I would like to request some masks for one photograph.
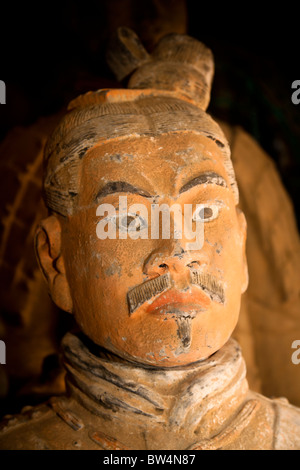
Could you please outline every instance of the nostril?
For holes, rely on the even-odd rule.
[[[159,268],[163,268],[164,269],[168,268],[168,265],[164,263],[163,263],[159,265]]]
[[[160,271],[160,274],[167,272],[169,267],[166,263],[163,263],[158,266]]]

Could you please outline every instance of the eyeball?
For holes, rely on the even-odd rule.
[[[127,213],[129,214],[124,214],[115,216],[115,222],[120,231],[133,232],[137,232],[141,231],[146,228],[147,228],[147,221],[139,215],[135,214]]]
[[[193,220],[196,221],[205,222],[209,222],[217,218],[219,214],[219,206],[216,204],[204,204],[198,205],[197,203],[197,207],[193,214]]]

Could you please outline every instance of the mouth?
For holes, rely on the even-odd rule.
[[[169,315],[182,316],[189,315],[193,316],[198,313],[206,311],[211,303],[211,299],[202,291],[196,287],[190,287],[188,292],[182,292],[175,288],[171,288],[156,297],[147,308],[145,312],[158,315]]]
[[[147,313],[153,313],[160,314],[164,313],[181,314],[192,312],[196,313],[207,310],[212,301],[223,305],[225,301],[223,285],[212,275],[195,270],[191,271],[190,284],[188,288],[180,291],[175,285],[169,273],[157,277],[147,281],[140,285],[130,290],[127,295],[130,316],[143,305],[149,305],[146,308]]]

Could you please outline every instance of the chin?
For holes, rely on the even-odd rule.
[[[110,350],[119,357],[127,361],[146,368],[156,368],[160,369],[177,368],[188,366],[205,360],[219,350],[226,343],[218,344],[213,347],[205,345],[197,347],[196,349],[190,348],[184,348],[183,343],[179,340],[173,349],[162,346],[160,350],[153,353],[145,353],[144,355],[138,354],[129,354],[127,351]]]

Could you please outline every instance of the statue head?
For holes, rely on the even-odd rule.
[[[50,216],[41,222],[36,235],[36,252],[54,302],[62,309],[73,313],[80,328],[94,343],[125,359],[153,367],[171,367],[189,364],[206,358],[222,347],[232,334],[238,319],[241,295],[246,290],[248,281],[245,254],[246,225],[244,216],[238,207],[238,191],[230,156],[229,146],[218,124],[206,113],[213,74],[213,60],[211,52],[201,43],[187,36],[169,35],[163,38],[150,57],[133,33],[126,29],[121,29],[108,60],[120,80],[127,78],[127,89],[91,91],[70,103],[69,110],[49,140],[45,150],[44,193]]]

